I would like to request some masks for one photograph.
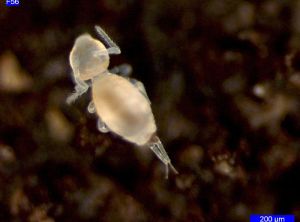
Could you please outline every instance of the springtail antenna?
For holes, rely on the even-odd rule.
[[[156,135],[153,139],[155,141],[150,143],[149,142],[149,147],[156,155],[165,165],[166,170],[165,171],[165,178],[168,179],[169,170],[169,166],[170,167],[172,171],[176,174],[178,174],[178,172],[172,164],[170,159],[163,146],[160,140]]]
[[[108,45],[109,48],[107,49],[109,54],[120,54],[121,52],[120,48],[118,46],[106,33],[101,27],[96,25],[95,28],[96,31],[103,42]]]

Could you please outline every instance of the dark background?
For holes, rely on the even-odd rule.
[[[20,221],[41,222],[64,221],[248,221],[250,213],[267,214],[293,214],[300,220],[300,114],[299,110],[300,84],[300,1],[264,0],[251,1],[233,0],[176,0],[172,1],[152,0],[104,0],[100,1],[72,0],[20,0],[20,7],[7,8],[1,0],[0,11],[0,221]],[[133,66],[132,76],[144,83],[151,101],[158,128],[158,133],[179,175],[171,174],[169,180],[164,180],[164,166],[149,149],[137,147],[124,141],[114,134],[100,134],[96,128],[96,116],[88,113],[85,109],[91,98],[88,92],[74,104],[68,106],[64,101],[73,89],[68,56],[76,37],[86,31],[96,37],[93,27],[97,24],[104,28],[110,36],[121,48],[123,54],[111,57],[111,67],[127,62]]]

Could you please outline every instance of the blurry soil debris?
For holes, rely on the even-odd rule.
[[[235,0],[185,0],[164,1],[156,0],[142,1],[96,0],[88,1],[36,0],[28,1],[20,0],[20,7],[7,7],[2,2],[0,7],[0,222],[29,222],[146,221],[242,222],[249,221],[249,214],[295,214],[296,222],[300,220],[300,6],[300,0],[263,0],[257,1]],[[102,134],[97,129],[97,116],[86,112],[90,99],[90,91],[83,95],[71,106],[64,101],[74,88],[68,56],[76,37],[83,33],[89,33],[94,37],[98,36],[93,29],[94,25],[100,25],[121,48],[123,54],[110,56],[110,68],[126,63],[132,66],[132,77],[144,82],[158,126],[158,133],[179,175],[170,175],[169,181],[164,179],[164,166],[149,149],[133,146],[112,133]]]
[[[57,140],[62,142],[66,142],[70,140],[73,133],[73,127],[59,110],[54,108],[50,108],[46,113],[45,117],[48,127],[49,133],[51,137],[53,140]]]
[[[14,55],[10,52],[4,52],[0,57],[0,88],[2,91],[13,92],[22,92],[28,90],[32,87],[33,81],[31,78],[20,66],[15,55]]]

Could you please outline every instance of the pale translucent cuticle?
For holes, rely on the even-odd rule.
[[[76,39],[73,47],[70,53],[69,59],[73,74],[75,86],[75,92],[67,98],[67,103],[71,103],[84,93],[91,87],[92,96],[92,100],[87,108],[90,113],[96,113],[98,117],[97,127],[100,132],[105,133],[110,131],[139,146],[148,146],[166,166],[166,178],[168,178],[169,166],[174,173],[178,173],[172,164],[160,140],[156,135],[156,125],[151,108],[151,104],[146,92],[144,85],[139,81],[128,77],[131,71],[131,66],[127,64],[108,70],[109,62],[109,55],[122,53],[120,49],[98,25],[95,28],[102,42],[92,37],[88,34],[82,34]]]

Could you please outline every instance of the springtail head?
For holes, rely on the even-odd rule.
[[[170,167],[172,171],[176,174],[178,174],[178,172],[172,164],[170,159],[163,146],[160,140],[156,135],[151,141],[149,144],[149,147],[155,154],[165,165],[166,170],[165,171],[165,178],[168,179],[169,171],[169,167]]]

